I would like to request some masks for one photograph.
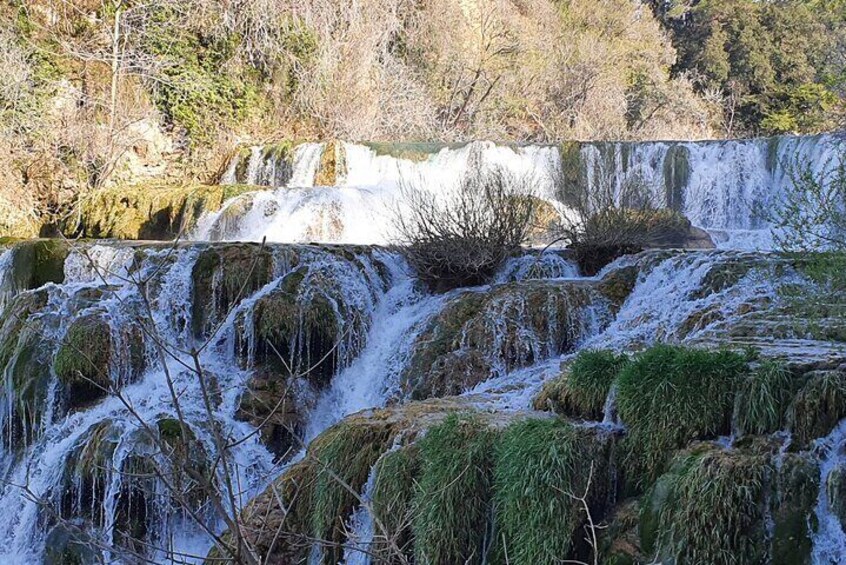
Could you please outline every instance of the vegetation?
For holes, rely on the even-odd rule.
[[[839,371],[814,373],[804,386],[799,390],[788,409],[787,418],[788,425],[798,445],[806,445],[814,439],[827,435],[846,414],[846,373]]]
[[[486,540],[489,544],[488,528],[491,505],[492,470],[494,433],[483,423],[473,418],[452,415],[443,423],[429,430],[420,442],[421,474],[415,493],[414,504],[416,511],[412,524],[415,546],[415,562],[445,565],[449,563],[483,563],[489,548],[485,546]]]
[[[531,179],[526,178],[516,179],[502,169],[485,170],[479,166],[470,169],[455,189],[445,196],[436,194],[426,188],[407,183],[401,188],[407,206],[394,212],[395,228],[403,245],[399,249],[421,280],[434,291],[444,291],[463,286],[472,286],[486,283],[510,256],[514,255],[528,238],[534,217],[536,201],[532,196],[534,189]]]
[[[643,487],[654,481],[665,468],[670,455],[693,440],[713,438],[729,432],[734,395],[747,369],[746,359],[741,355],[727,351],[710,351],[658,344],[636,357],[619,375],[617,402],[620,417],[629,430],[623,444],[625,452],[624,464],[632,482]]]
[[[630,360],[626,355],[607,350],[585,350],[578,353],[567,370],[565,370],[559,378],[546,382],[542,391],[534,400],[535,408],[543,410],[551,408],[559,414],[590,420],[603,420],[605,403],[612,385]]]
[[[574,555],[574,543],[592,532],[582,532],[582,526],[588,523],[589,513],[598,518],[604,511],[610,497],[609,438],[598,436],[594,430],[580,429],[557,419],[541,420],[530,419],[509,425],[497,442],[494,472],[495,511],[498,536],[496,542],[503,562],[521,564],[554,562],[563,556]],[[588,508],[583,506],[578,497],[585,497]]]
[[[674,464],[667,479],[660,483],[651,496],[660,498],[651,502],[653,511],[658,508],[658,534],[654,551],[660,556],[669,558],[680,563],[702,563],[725,564],[760,562],[766,555],[764,513],[765,484],[773,470],[766,458],[735,451],[710,450],[703,453],[682,455]]]
[[[112,346],[111,329],[106,319],[96,315],[89,315],[77,319],[70,326],[55,359],[53,367],[57,377],[65,385],[70,406],[77,407],[93,400],[104,397],[112,385],[110,366],[112,355]]]
[[[739,434],[767,434],[783,429],[785,412],[796,390],[797,380],[782,363],[774,360],[765,360],[739,384],[735,405],[734,422]]]

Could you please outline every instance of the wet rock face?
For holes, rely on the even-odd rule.
[[[417,399],[461,393],[492,376],[504,374],[518,368],[527,366],[554,355],[571,351],[580,340],[609,321],[609,301],[590,285],[555,281],[533,281],[499,286],[487,292],[466,292],[451,299],[417,338],[410,362],[403,375],[403,386],[406,393]]]
[[[829,505],[833,513],[839,521],[842,527],[846,532],[846,463],[840,463],[828,475],[825,487]]]
[[[284,461],[299,451],[302,445],[305,422],[308,407],[313,403],[313,392],[307,384],[296,379],[286,378],[274,372],[253,376],[247,384],[247,389],[241,396],[236,414],[237,419],[248,422],[260,429],[261,442],[279,459]]]
[[[54,363],[54,372],[65,387],[70,409],[81,407],[96,401],[107,395],[112,383],[110,366],[112,355],[112,347],[111,328],[106,320],[96,315],[89,315],[78,319],[71,325],[56,356]]]

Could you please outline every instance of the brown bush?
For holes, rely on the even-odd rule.
[[[418,276],[432,291],[441,292],[463,286],[485,284],[508,257],[512,256],[528,238],[534,221],[537,199],[532,196],[533,186],[531,179],[515,177],[500,169],[485,170],[473,166],[456,189],[446,196],[436,195],[430,191],[408,183],[401,185],[401,192],[408,209],[395,211],[395,225],[402,244],[399,249]]]

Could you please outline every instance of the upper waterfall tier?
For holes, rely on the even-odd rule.
[[[843,137],[834,134],[799,137],[789,136],[744,140],[687,142],[569,142],[558,145],[502,145],[482,141],[463,144],[363,144],[340,142],[252,147],[235,155],[221,181],[277,187],[276,191],[247,194],[232,200],[220,211],[205,217],[194,234],[195,239],[226,240],[316,241],[354,243],[382,243],[392,240],[390,213],[403,205],[401,185],[415,185],[440,193],[453,189],[461,178],[475,167],[505,169],[514,178],[528,180],[534,194],[552,204],[559,214],[565,215],[575,193],[613,190],[618,195],[631,183],[643,183],[659,203],[684,213],[695,225],[709,231],[719,247],[741,249],[768,249],[772,247],[771,229],[760,212],[779,202],[790,179],[788,172],[793,164],[811,164],[818,171],[831,162]]]

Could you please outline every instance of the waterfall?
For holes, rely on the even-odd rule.
[[[828,436],[817,440],[816,447],[821,459],[820,470],[820,485],[815,513],[819,522],[819,526],[813,536],[813,562],[817,565],[840,563],[846,553],[846,536],[843,525],[837,515],[832,512],[827,485],[830,477],[835,469],[839,467],[843,469],[846,464],[846,420],[842,420]]]
[[[440,195],[452,190],[471,166],[496,167],[509,172],[513,178],[528,179],[533,195],[545,201],[562,216],[567,217],[569,194],[573,189],[597,192],[609,188],[620,194],[624,185],[631,182],[642,183],[657,203],[684,213],[694,225],[708,230],[718,247],[729,249],[765,250],[773,248],[773,231],[761,212],[778,203],[790,181],[789,169],[797,164],[810,164],[817,172],[830,165],[843,138],[835,134],[799,137],[791,136],[742,140],[689,142],[593,142],[519,146],[477,142],[460,145],[426,144],[341,144],[332,146],[338,154],[334,186],[311,189],[324,147],[317,144],[302,144],[294,150],[293,173],[282,181],[267,171],[280,169],[278,153],[269,148],[252,148],[245,169],[243,156],[235,157],[223,180],[279,187],[273,192],[248,197],[252,205],[245,205],[243,198],[230,202],[222,211],[206,216],[194,235],[195,239],[271,241],[286,242],[316,241],[367,244],[387,243],[393,239],[391,215],[403,207],[400,185],[415,185]],[[224,224],[231,216],[244,216],[244,221]],[[234,172],[244,168],[244,179]]]

